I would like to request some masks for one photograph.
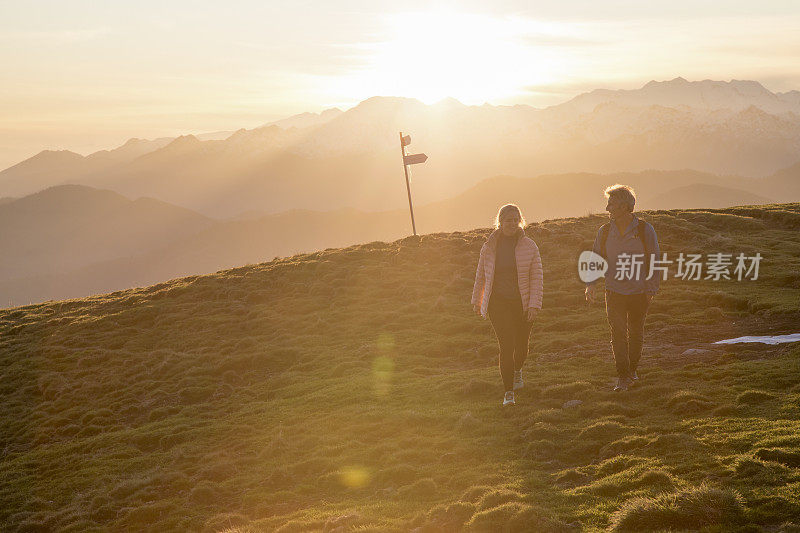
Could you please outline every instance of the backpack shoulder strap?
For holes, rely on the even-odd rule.
[[[643,247],[646,257],[649,257],[649,253],[646,238],[646,234],[648,226],[652,226],[649,223],[640,218],[639,217],[639,222],[642,227],[637,230],[637,233],[642,243]]]
[[[606,245],[610,231],[610,223],[606,223],[601,226],[600,231],[600,254],[602,257],[607,259]]]
[[[648,248],[646,238],[646,233],[648,229],[651,225],[645,221],[640,218],[639,223],[640,227],[637,229],[637,233],[642,244],[644,252],[644,257],[645,277],[649,275],[650,266],[651,260],[650,251]]]

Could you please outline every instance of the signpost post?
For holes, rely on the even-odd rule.
[[[410,189],[410,184],[408,170],[408,165],[424,163],[427,159],[427,155],[423,153],[406,155],[405,151],[405,147],[411,143],[411,136],[409,135],[403,136],[402,132],[400,132],[400,140],[403,163],[406,182],[412,226],[414,236],[417,236],[414,218],[412,199]]]

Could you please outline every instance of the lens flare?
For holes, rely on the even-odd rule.
[[[339,479],[342,484],[343,485],[348,488],[353,489],[363,488],[369,484],[371,480],[371,476],[366,468],[359,466],[349,466],[340,470],[339,475]]]
[[[375,358],[372,365],[373,379],[373,385],[374,391],[377,396],[386,396],[389,394],[391,387],[391,383],[395,365],[393,359],[387,356],[382,355]]]

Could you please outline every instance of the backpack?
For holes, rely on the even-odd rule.
[[[650,253],[647,246],[645,234],[647,227],[651,225],[647,222],[639,218],[640,227],[637,228],[637,234],[642,243],[645,256],[645,276],[649,274],[650,258]],[[610,230],[611,221],[602,225],[600,229],[600,254],[607,262],[607,252],[606,245]]]

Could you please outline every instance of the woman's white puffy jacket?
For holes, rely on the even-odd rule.
[[[543,275],[541,259],[538,247],[534,241],[525,235],[520,228],[521,234],[516,245],[515,251],[518,279],[518,284],[524,310],[531,308],[541,309],[543,290]],[[497,243],[501,230],[497,229],[489,237],[480,250],[480,254],[472,296],[472,305],[480,305],[481,316],[486,317],[494,279],[496,251]]]

